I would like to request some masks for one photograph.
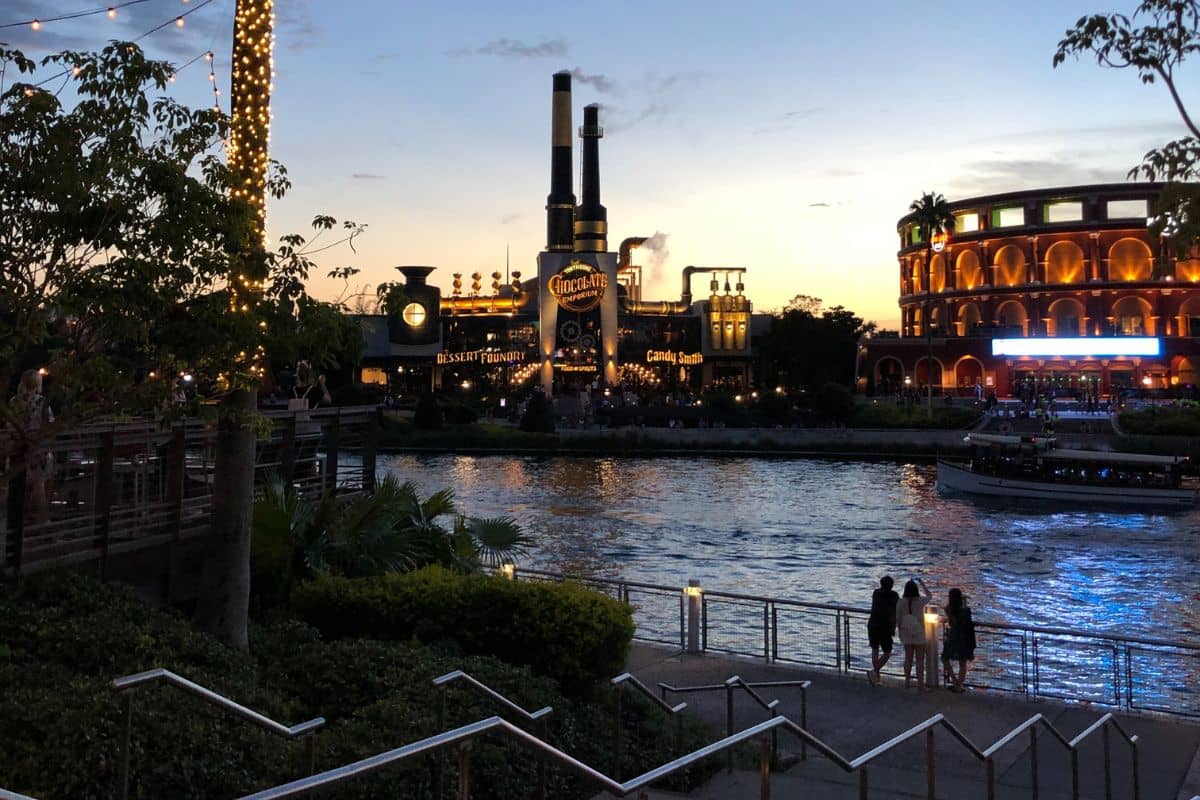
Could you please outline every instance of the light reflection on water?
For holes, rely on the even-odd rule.
[[[511,515],[539,542],[529,566],[672,585],[696,578],[712,589],[820,602],[866,605],[879,576],[889,572],[901,583],[911,575],[922,575],[941,604],[949,587],[962,586],[979,619],[1171,638],[1195,638],[1200,628],[1200,512],[1165,514],[1078,509],[1054,511],[1044,505],[985,504],[937,495],[933,466],[820,460],[402,455],[380,458],[380,467],[416,484],[423,493],[453,486],[461,511],[477,516]]]

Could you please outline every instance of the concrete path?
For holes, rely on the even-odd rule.
[[[1033,715],[1041,713],[1069,740],[1112,708],[1028,700],[995,692],[971,691],[959,695],[940,689],[919,692],[893,680],[872,688],[863,675],[852,676],[719,655],[682,655],[677,651],[637,643],[629,656],[628,670],[654,689],[659,681],[677,686],[716,684],[735,674],[747,681],[812,680],[808,695],[808,729],[851,760],[940,711],[982,750]],[[1190,800],[1200,775],[1200,725],[1159,716],[1121,714],[1119,721],[1126,731],[1139,736],[1141,797],[1145,800]],[[773,798],[858,798],[858,775],[847,774],[809,749],[808,758],[772,778]],[[878,758],[868,771],[872,798],[927,798],[925,742],[922,736]],[[936,796],[940,798],[986,798],[985,767],[943,728],[934,736]],[[1048,731],[1038,730],[1037,755],[1041,800],[1064,800],[1071,797],[1071,764],[1068,752]],[[1026,733],[996,755],[997,800],[1032,797],[1030,738]],[[1102,738],[1098,733],[1079,752],[1081,798],[1101,800],[1106,798]],[[752,772],[722,774],[688,796],[702,800],[759,797],[759,776]],[[1111,799],[1133,798],[1130,748],[1114,730],[1110,738]],[[725,723],[725,693],[720,691],[667,698],[688,703],[689,710],[723,731]],[[801,718],[799,689],[762,690],[767,700],[780,699],[779,713],[797,721]],[[735,730],[745,728],[767,717],[748,697],[735,695]],[[786,734],[780,737],[780,753],[795,755],[799,750],[798,741]],[[650,798],[678,798],[677,793],[651,792]]]

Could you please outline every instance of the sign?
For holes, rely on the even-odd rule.
[[[937,253],[940,253],[944,250],[949,238],[949,234],[943,230],[934,234],[931,238],[931,242],[932,250]]]
[[[597,365],[591,364],[555,364],[553,368],[565,372],[595,373],[598,369]]]
[[[560,272],[548,278],[548,290],[564,310],[580,313],[590,311],[599,304],[608,287],[608,275],[594,266],[576,261],[568,263]]]
[[[524,361],[526,354],[522,351],[504,351],[475,350],[453,353],[438,353],[436,357],[436,363],[440,365],[446,364],[475,363],[492,364]]]
[[[992,339],[992,356],[1065,357],[1112,356],[1116,357],[1159,356],[1161,352],[1161,341],[1154,337],[1119,336],[1115,337],[1052,337],[1001,339]]]
[[[703,357],[702,353],[684,353],[673,351],[652,351],[647,351],[646,358],[646,363],[663,363],[676,364],[686,366],[698,365],[703,363]]]

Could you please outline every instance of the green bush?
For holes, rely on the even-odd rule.
[[[520,431],[535,433],[553,433],[555,429],[554,424],[553,410],[550,402],[542,391],[535,391],[530,398],[519,424]]]
[[[827,382],[818,389],[814,398],[814,410],[824,419],[837,424],[846,424],[850,419],[855,409],[855,403],[854,396],[847,387],[837,383]]]
[[[36,797],[106,800],[115,796],[123,722],[120,698],[110,687],[111,678],[161,665],[289,725],[320,715],[328,721],[315,737],[318,770],[349,763],[449,728],[495,715],[498,707],[478,693],[453,685],[448,691],[447,718],[440,724],[432,678],[460,668],[526,708],[554,707],[543,734],[553,745],[606,772],[611,766],[614,717],[610,694],[599,702],[579,703],[560,694],[553,681],[490,658],[447,657],[415,643],[346,639],[330,642],[295,620],[270,627],[252,626],[250,654],[228,648],[192,630],[180,616],[144,604],[131,590],[64,573],[0,584],[0,726],[4,733],[4,757],[0,759],[0,786]],[[302,743],[283,741],[171,688],[148,686],[135,690],[130,797],[190,800],[239,796],[298,777],[306,772]],[[535,761],[529,749],[507,736],[477,738],[471,751],[472,797],[483,800],[533,796]],[[627,696],[623,713],[626,724],[625,775],[637,774],[679,755],[670,722],[658,711]],[[359,778],[321,795],[336,800],[387,796],[432,800],[433,758],[425,758]],[[596,787],[561,769],[549,771],[549,796],[577,800],[594,796]],[[684,749],[693,749],[713,738],[698,722],[684,719]],[[446,754],[446,786],[453,787],[456,778],[453,753]]]
[[[445,404],[442,410],[442,414],[444,419],[447,424],[456,425],[467,425],[476,422],[479,416],[477,411],[473,408],[465,404],[458,402],[450,401]]]
[[[1119,424],[1124,432],[1130,434],[1187,436],[1200,436],[1200,410],[1193,408],[1153,408],[1122,412],[1119,416]]]
[[[491,576],[457,574],[439,567],[429,567],[418,571],[363,579],[324,578],[298,587],[291,597],[296,614],[330,638],[363,637],[405,640],[411,638],[427,643],[446,643],[465,655],[490,655],[511,664],[528,665],[534,672],[557,679],[568,694],[584,694],[596,683],[622,671],[633,633],[632,609],[626,604],[579,585],[511,581]]]
[[[443,420],[441,409],[432,393],[426,392],[421,395],[414,412],[413,423],[419,429],[431,430],[441,428]]]
[[[858,428],[912,428],[935,429],[959,429],[967,427],[978,421],[980,414],[976,409],[939,405],[935,402],[932,419],[928,416],[924,403],[909,409],[897,406],[888,400],[857,405],[851,418],[851,426]]]

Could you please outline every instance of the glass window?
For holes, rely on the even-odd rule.
[[[1146,200],[1115,200],[1107,202],[1107,218],[1111,220],[1124,219],[1132,219],[1145,220],[1148,216],[1148,204]]]
[[[991,227],[997,228],[1023,226],[1025,224],[1024,209],[1022,206],[1011,206],[1013,207],[994,208],[991,213]]]
[[[975,212],[966,212],[955,215],[955,224],[954,229],[956,233],[974,232],[979,230],[979,214]]]
[[[1125,335],[1138,336],[1142,335],[1144,329],[1142,316],[1138,315],[1125,315],[1119,317],[1118,328],[1120,334]]]
[[[1050,223],[1083,221],[1083,207],[1081,201],[1062,201],[1048,204],[1044,206],[1044,222]]]

